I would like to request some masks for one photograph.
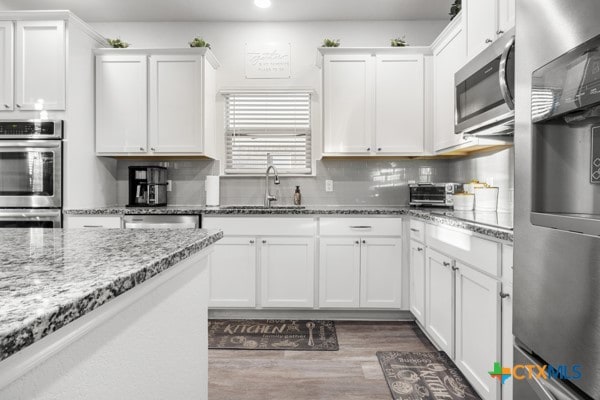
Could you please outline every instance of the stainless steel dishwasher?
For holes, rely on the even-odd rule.
[[[123,218],[123,228],[128,229],[196,229],[200,228],[200,215],[125,215]]]

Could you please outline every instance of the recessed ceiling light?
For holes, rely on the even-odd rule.
[[[254,0],[254,3],[257,7],[262,8],[269,8],[271,5],[271,0]]]

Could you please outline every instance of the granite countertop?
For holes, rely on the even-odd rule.
[[[219,240],[224,234],[218,230],[166,230],[84,229],[1,229],[0,234],[0,329],[0,360],[4,359],[136,286]]]
[[[417,208],[405,206],[358,206],[305,206],[301,207],[287,206],[275,206],[271,208],[266,208],[259,206],[222,206],[218,207],[202,206],[178,206],[156,207],[106,207],[86,209],[77,209],[65,210],[64,213],[70,215],[144,215],[177,214],[226,215],[307,215],[406,215],[433,222],[465,229],[500,240],[513,242],[513,216],[511,212],[462,212],[444,208]]]

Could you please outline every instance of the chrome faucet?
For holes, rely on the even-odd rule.
[[[270,160],[269,161],[265,174],[265,195],[264,206],[270,209],[272,201],[277,201],[276,197],[270,194],[269,187],[269,180],[270,172],[273,171],[274,175],[274,184],[276,185],[280,184],[277,170]]]

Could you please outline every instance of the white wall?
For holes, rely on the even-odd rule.
[[[324,38],[340,39],[343,47],[373,47],[388,46],[391,38],[405,35],[409,44],[416,46],[428,46],[450,21],[440,20],[435,21],[346,21],[324,22],[281,22],[275,23],[253,22],[201,22],[195,23],[179,22],[149,23],[96,23],[91,25],[102,34],[110,38],[118,37],[137,48],[180,47],[188,47],[188,43],[196,36],[200,36],[210,43],[214,53],[222,66],[217,72],[217,90],[225,89],[255,87],[266,88],[283,88],[287,87],[315,89],[312,107],[314,144],[320,146],[321,140],[320,124],[321,72],[316,66],[317,50]],[[246,79],[244,68],[245,43],[268,43],[270,42],[291,43],[291,79]],[[218,149],[222,155],[224,125],[222,96],[218,96],[216,126]],[[320,148],[315,148],[315,154],[320,154]]]

